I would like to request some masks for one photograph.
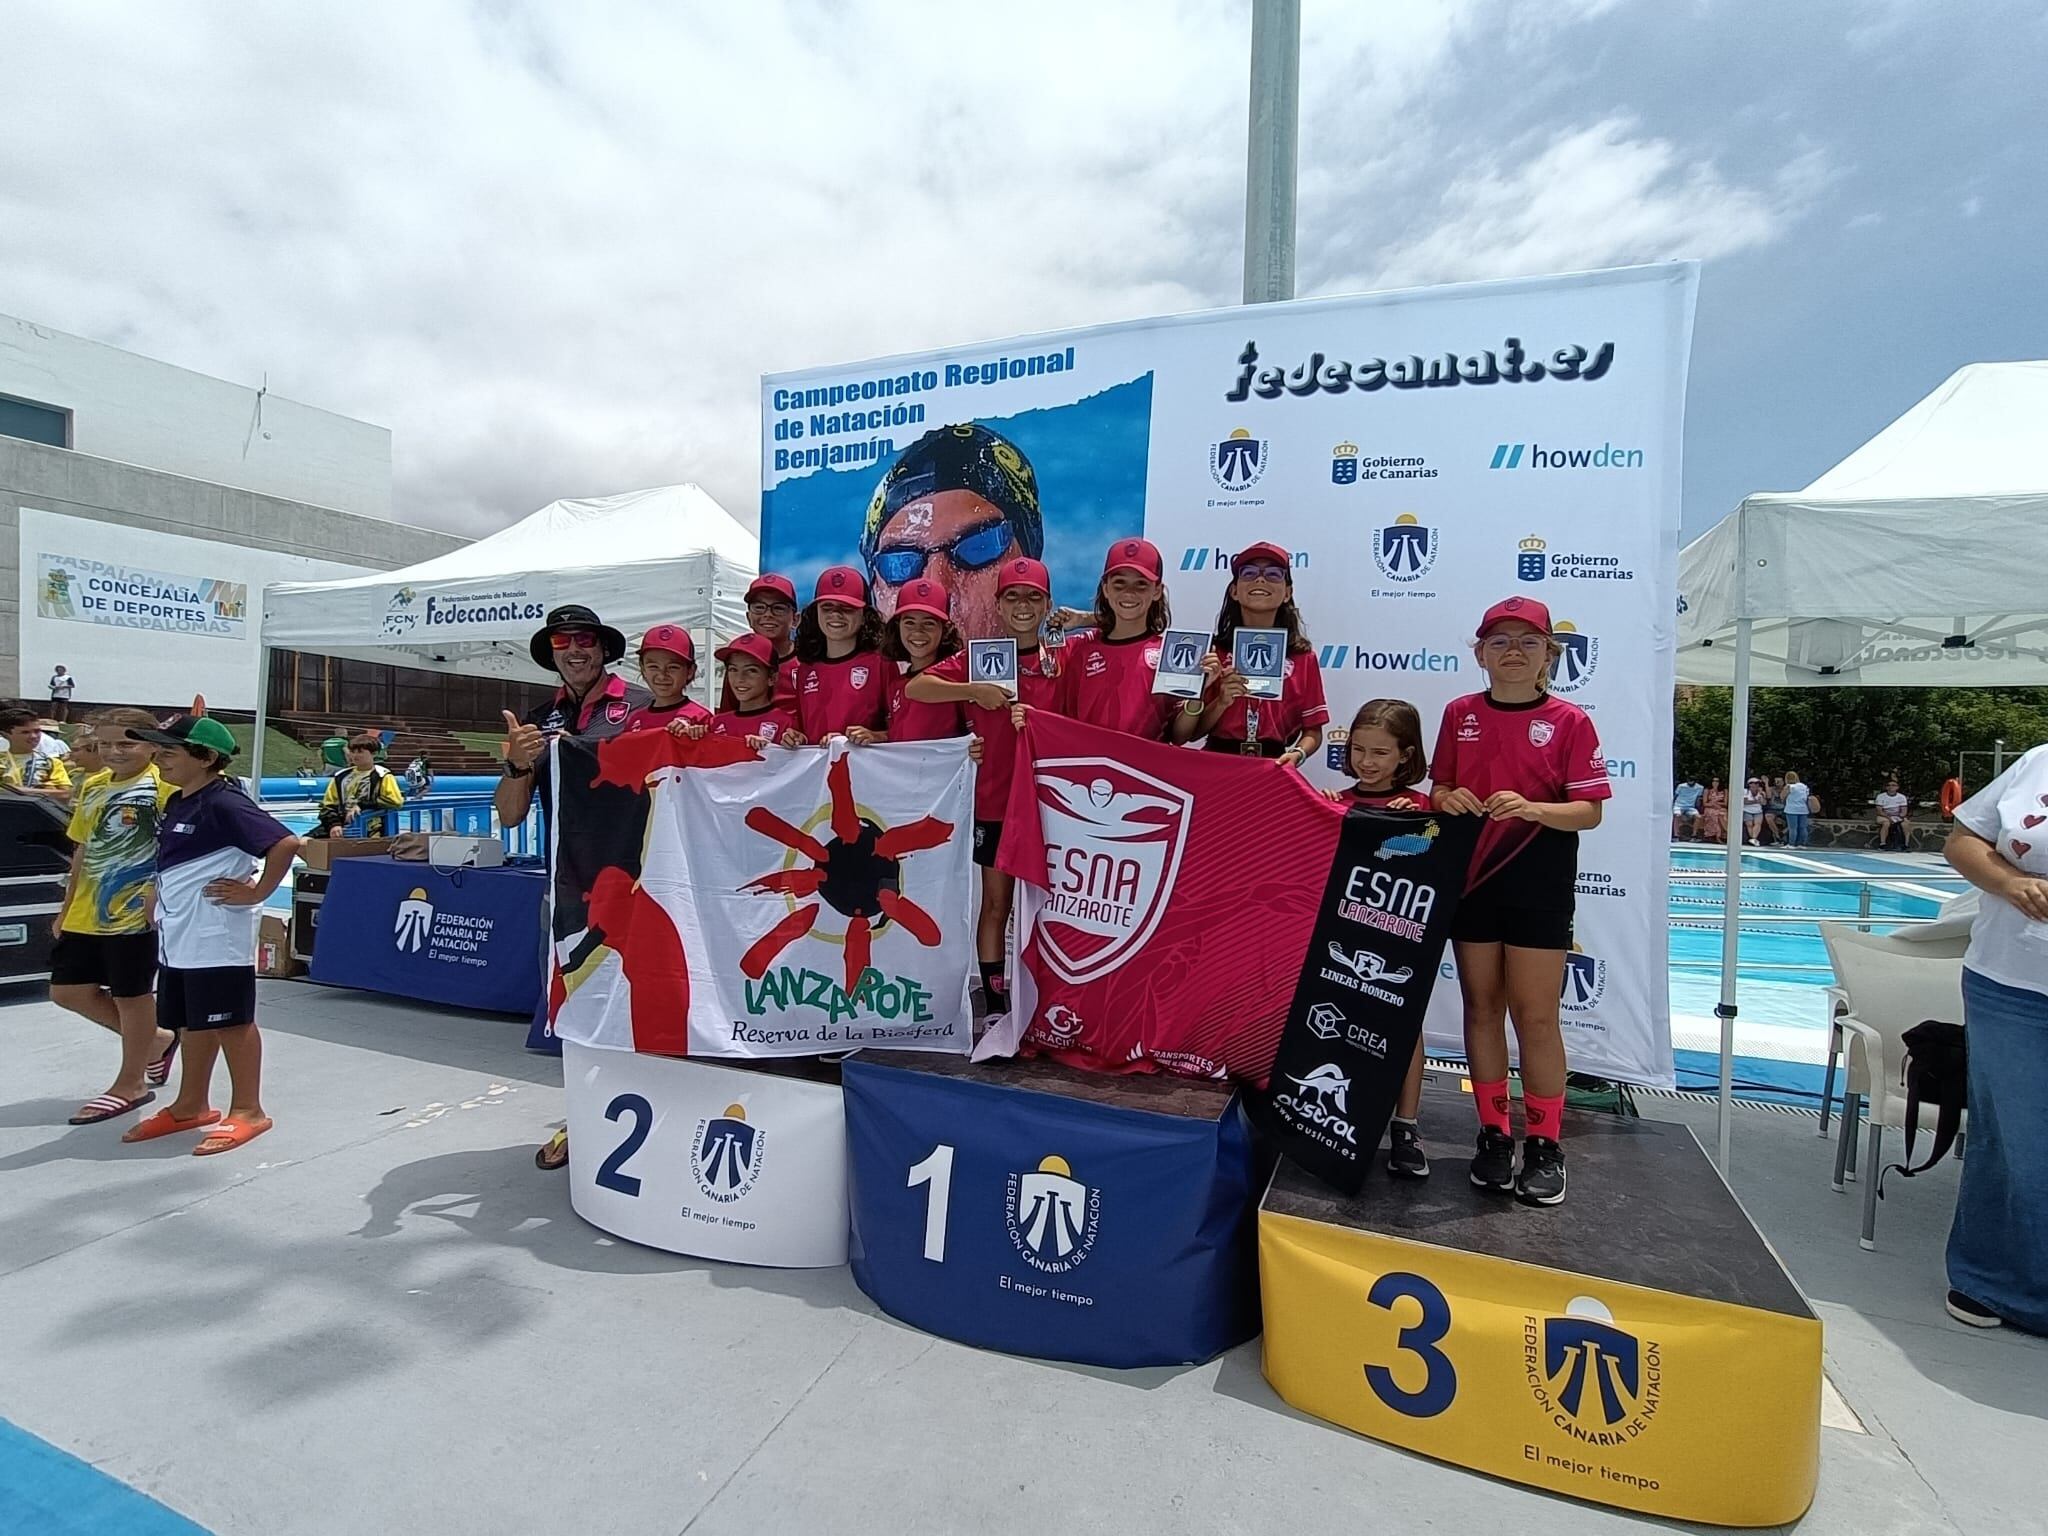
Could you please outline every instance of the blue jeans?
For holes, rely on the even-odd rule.
[[[1785,816],[1789,846],[1808,846],[1810,813],[1797,813],[1788,811]]]
[[[1968,1125],[1958,1202],[1947,1247],[1949,1285],[2022,1329],[2048,1335],[2048,1141],[2038,1126],[2042,1104],[2048,1101],[2048,993],[2011,988],[1965,968],[1962,983],[1968,1051]]]

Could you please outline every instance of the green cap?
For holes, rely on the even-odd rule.
[[[125,735],[129,738],[162,746],[207,748],[226,757],[233,757],[237,750],[234,738],[225,725],[210,717],[185,715],[171,720],[161,731],[126,730]]]

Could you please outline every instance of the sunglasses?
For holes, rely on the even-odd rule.
[[[1007,519],[998,519],[964,532],[949,542],[931,547],[903,545],[881,549],[870,559],[870,569],[876,578],[891,585],[900,585],[923,574],[931,557],[936,554],[946,554],[957,569],[976,570],[995,564],[1005,555],[1014,539]]]
[[[1548,637],[1538,634],[1526,634],[1518,636],[1494,635],[1485,640],[1483,648],[1488,654],[1499,656],[1516,649],[1526,655],[1539,654],[1547,648]]]
[[[573,648],[594,649],[600,645],[600,637],[594,630],[573,630],[552,632],[549,637],[550,647],[557,652]]]
[[[1270,582],[1287,582],[1290,578],[1290,572],[1284,567],[1273,564],[1248,564],[1238,569],[1235,574],[1237,580],[1262,580]]]

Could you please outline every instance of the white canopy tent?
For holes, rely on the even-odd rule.
[[[555,501],[495,534],[409,568],[323,582],[274,584],[265,589],[254,772],[259,777],[271,650],[285,648],[423,669],[545,682],[550,675],[533,664],[527,644],[548,610],[562,603],[583,603],[632,641],[655,622],[678,622],[689,629],[706,659],[713,644],[745,630],[744,593],[758,571],[759,539],[694,483],[588,499]]]
[[[1765,686],[1971,686],[2048,684],[2048,586],[2041,574],[2048,549],[2048,360],[1969,365],[1802,492],[1749,496],[1733,514],[1680,552],[1677,676],[1681,683],[1733,685],[1729,780],[1732,794],[1745,781],[1750,687]],[[1736,996],[1741,818],[1730,816],[1723,924],[1719,1155],[1727,1166]]]

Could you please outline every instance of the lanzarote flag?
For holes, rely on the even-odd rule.
[[[556,1035],[585,1045],[694,1056],[787,1056],[887,1047],[964,1052],[971,1041],[968,990],[974,959],[970,864],[973,779],[965,740],[754,751],[737,738],[676,739],[664,733],[635,733],[594,744],[557,741],[555,973],[550,995]]]
[[[1165,746],[1038,711],[1029,717],[997,862],[1018,879],[1018,926],[1010,1024],[983,1044],[982,1055],[1022,1046],[1097,1071],[1154,1070],[1265,1083],[1313,931],[1345,814],[1288,768],[1265,760]]]

